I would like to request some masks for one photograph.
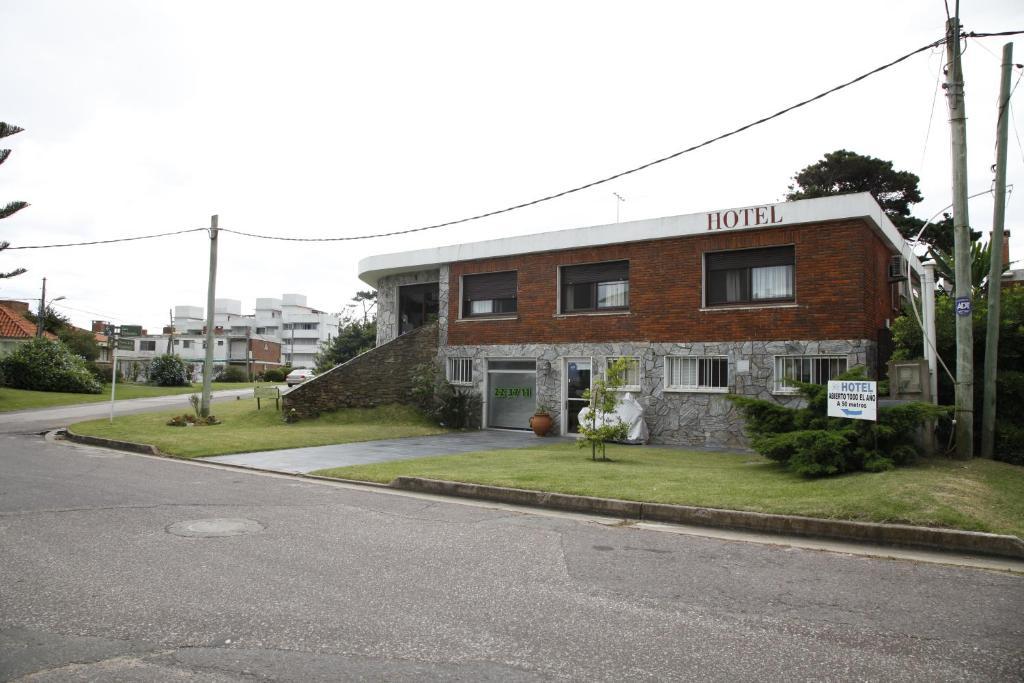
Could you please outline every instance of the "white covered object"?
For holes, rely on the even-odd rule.
[[[615,411],[605,415],[602,424],[613,425],[620,421],[624,422],[627,426],[628,430],[626,441],[630,443],[646,443],[649,439],[649,431],[643,416],[643,408],[637,399],[633,397],[632,393],[627,392],[620,401]],[[589,406],[581,410],[578,417],[581,424],[585,424],[590,410]]]

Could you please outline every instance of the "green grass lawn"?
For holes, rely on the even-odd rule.
[[[981,459],[964,462],[930,458],[916,466],[880,473],[859,473],[824,479],[804,479],[757,455],[609,445],[608,454],[613,462],[591,462],[588,452],[568,443],[517,450],[505,450],[416,459],[322,470],[315,474],[385,483],[400,475],[593,496],[839,519],[912,524],[1012,534],[1024,538],[1024,468]]]
[[[165,425],[169,418],[192,410],[115,417],[112,425],[107,419],[79,423],[71,426],[72,431],[79,434],[150,444],[167,454],[189,458],[236,453],[323,445],[444,433],[444,429],[432,424],[409,406],[386,406],[370,409],[347,409],[325,414],[316,419],[287,424],[282,421],[281,413],[273,408],[273,401],[263,401],[263,409],[258,411],[254,399],[216,403],[211,409],[223,424],[198,427],[173,427]]]
[[[107,383],[102,394],[88,394],[32,391],[0,387],[0,412],[109,401],[111,387]],[[181,394],[200,393],[203,385],[197,384],[185,387],[159,387],[141,384],[118,383],[116,390],[116,400],[123,400]],[[245,389],[252,386],[246,383],[213,382],[212,386],[213,390]]]

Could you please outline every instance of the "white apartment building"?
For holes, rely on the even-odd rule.
[[[282,350],[282,363],[297,367],[313,368],[315,364],[314,358],[321,344],[329,341],[337,336],[341,322],[340,316],[315,309],[307,305],[306,295],[285,293],[281,298],[257,298],[255,309],[255,333],[280,342]]]

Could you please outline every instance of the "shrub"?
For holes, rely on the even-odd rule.
[[[183,360],[177,355],[165,354],[153,359],[148,369],[148,382],[161,386],[186,386],[190,384],[188,370]]]
[[[1015,410],[1024,400],[1024,287],[1010,287],[1002,289],[996,391],[996,432],[993,458],[1015,464],[1024,464],[1024,443],[1019,438],[1015,441],[1011,436],[1024,434],[1024,411]],[[974,388],[974,411],[976,447],[980,447],[982,429],[984,381],[982,381],[986,349],[988,303],[986,297],[976,297],[973,304],[972,318],[975,377]],[[936,295],[936,343],[938,355],[947,359],[956,358],[955,311],[955,298],[941,294]],[[922,334],[914,314],[909,312],[893,321],[894,358],[918,358],[923,354]],[[954,393],[953,382],[945,372],[940,372],[938,380],[939,403],[953,403]]]
[[[98,364],[94,361],[90,361],[85,365],[94,378],[99,382],[103,384],[110,384],[112,381],[112,366]]]
[[[62,342],[49,340],[44,338],[38,338],[20,345],[12,352],[0,361],[0,367],[8,385],[15,388],[41,391],[83,393],[100,393],[102,389],[101,385],[90,372],[84,360],[71,352]]]
[[[482,399],[478,393],[451,385],[437,366],[429,362],[415,367],[413,371],[411,394],[413,399],[413,403],[422,413],[442,426],[454,429],[478,429],[480,425]]]
[[[279,368],[273,368],[266,370],[263,374],[263,381],[270,382],[281,382],[285,381],[287,375],[291,370],[290,366],[284,366]]]
[[[245,370],[238,366],[229,365],[224,367],[216,379],[216,381],[223,382],[247,382],[247,375]]]
[[[800,392],[807,402],[805,407],[796,409],[786,408],[773,402],[741,396],[728,396],[746,417],[746,428],[753,447],[764,456],[786,465],[789,470],[807,477],[828,476],[855,471],[882,471],[913,463],[918,456],[914,440],[919,429],[929,422],[949,416],[948,408],[925,403],[909,403],[877,409],[878,422],[827,417],[827,386],[797,383]],[[864,379],[863,369],[856,368],[840,376],[844,379]]]

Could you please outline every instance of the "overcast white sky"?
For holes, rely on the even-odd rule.
[[[221,227],[291,236],[344,236],[396,230],[450,220],[530,200],[650,161],[786,107],[943,36],[945,16],[943,0],[739,2],[337,2],[0,0],[1,119],[27,130],[0,143],[15,151],[0,169],[0,201],[25,200],[33,205],[0,223],[0,237],[16,246],[112,238],[206,226],[217,212]],[[475,223],[408,236],[325,244],[292,244],[221,235],[217,297],[239,299],[250,313],[256,298],[303,292],[314,307],[338,312],[360,287],[356,263],[370,254],[613,222],[619,192],[622,221],[781,201],[793,173],[839,147],[886,159],[919,175],[925,200],[914,213],[926,219],[951,202],[948,112],[937,79],[945,57],[938,48],[786,117],[639,174],[559,200]],[[57,306],[82,327],[99,318],[160,330],[174,304],[205,306],[209,241],[203,232],[117,245],[2,252],[0,271],[26,266],[28,274],[0,282],[0,298],[38,298],[42,277],[48,277],[47,297],[66,296]],[[969,187],[972,193],[991,187],[1001,39],[968,40],[964,60],[968,117]],[[1008,180],[1020,189],[1009,201],[1007,227],[1014,230],[1012,258],[1024,259],[1024,88],[1018,89],[1011,124]],[[1024,30],[1024,4],[1017,0],[964,0],[961,12],[966,31]],[[971,226],[988,231],[993,214],[990,195],[971,201]],[[1024,41],[1017,40],[1015,62],[1024,62]]]

